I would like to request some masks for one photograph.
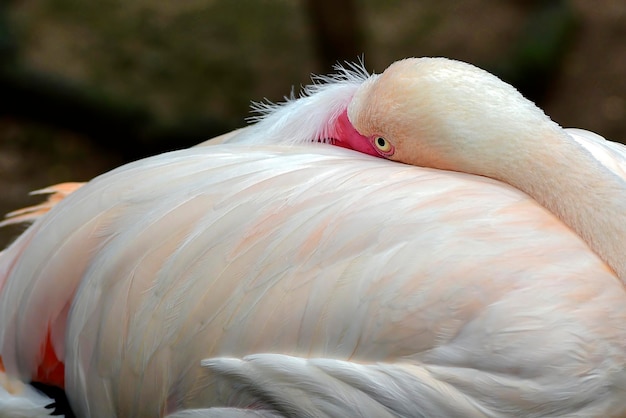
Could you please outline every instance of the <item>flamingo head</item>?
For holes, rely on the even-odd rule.
[[[492,165],[503,158],[503,153],[517,153],[524,147],[519,144],[525,137],[546,133],[539,128],[560,129],[539,108],[525,98],[514,88],[493,75],[470,64],[443,58],[408,58],[394,63],[379,75],[373,75],[363,82],[352,98],[347,108],[347,118],[363,141],[367,141],[378,156],[407,164],[473,173],[490,176],[501,169]]]
[[[543,112],[511,86],[489,73],[469,64],[444,58],[410,58],[393,63],[381,74],[368,75],[362,63],[337,67],[338,74],[315,77],[313,85],[306,86],[299,98],[292,95],[286,102],[277,104],[267,102],[257,103],[252,107],[258,115],[251,118],[256,124],[236,135],[229,142],[300,144],[322,142],[407,164],[479,174],[495,178],[502,171],[501,162],[515,160],[524,168],[524,160],[520,154],[525,148],[524,140],[534,136],[536,140],[551,134],[544,129],[561,130]],[[516,159],[503,158],[508,154]]]

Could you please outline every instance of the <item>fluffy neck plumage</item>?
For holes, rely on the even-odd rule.
[[[253,104],[253,109],[260,115],[250,119],[254,124],[227,140],[232,143],[285,144],[289,145],[316,142],[331,142],[337,120],[345,111],[354,94],[369,76],[362,62],[344,67],[339,65],[335,66],[336,74],[328,76],[313,76],[313,84],[306,86],[298,98],[293,94],[282,103],[261,102]]]

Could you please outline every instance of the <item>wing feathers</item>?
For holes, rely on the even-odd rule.
[[[453,387],[432,377],[425,367],[408,363],[388,364],[380,363],[366,365],[331,359],[306,359],[276,354],[255,354],[242,359],[226,358],[215,358],[203,360],[202,365],[215,374],[215,378],[229,381],[234,390],[247,392],[262,405],[272,405],[286,416],[321,417],[355,416],[362,417],[400,417],[427,418],[435,416],[464,417],[485,417],[484,411],[472,400]]]
[[[232,408],[210,408],[208,409],[197,409],[180,411],[166,416],[166,418],[281,418],[283,415],[269,411]]]

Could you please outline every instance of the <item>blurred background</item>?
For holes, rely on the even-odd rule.
[[[169,0],[0,0],[0,214],[41,200],[27,195],[29,191],[64,181],[84,181],[125,162],[168,150],[183,148],[245,124],[250,101],[266,98],[276,101],[310,81],[310,73],[330,73],[334,62],[364,57],[368,70],[381,73],[392,61],[411,56],[445,56],[470,62],[494,72],[513,84],[563,126],[587,128],[615,141],[626,141],[626,0],[465,0]],[[19,229],[0,229],[0,247],[4,246]]]

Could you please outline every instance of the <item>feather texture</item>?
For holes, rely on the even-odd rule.
[[[252,110],[258,114],[248,119],[254,124],[225,140],[230,143],[300,145],[315,142],[329,143],[337,134],[334,127],[338,118],[346,111],[348,104],[357,90],[369,76],[362,61],[358,64],[336,65],[336,74],[325,76],[314,76],[312,85],[305,86],[297,99],[293,92],[283,103],[259,102],[253,103]]]
[[[51,399],[40,393],[32,387],[15,378],[6,375],[4,372],[0,371],[0,418],[38,418],[49,417],[53,411],[46,407],[53,403]]]
[[[567,417],[618,416],[626,414],[626,290],[615,272],[589,246],[597,242],[571,229],[555,215],[577,213],[575,201],[557,198],[572,191],[555,189],[555,205],[542,205],[525,193],[503,182],[469,174],[399,164],[314,142],[340,142],[341,126],[354,122],[360,130],[344,146],[363,140],[370,148],[381,144],[371,139],[401,139],[381,155],[415,163],[491,175],[508,166],[500,160],[515,154],[509,144],[498,149],[498,139],[544,139],[533,132],[517,136],[501,121],[511,119],[517,127],[537,118],[566,145],[595,169],[585,184],[586,164],[577,178],[584,189],[607,177],[621,188],[626,177],[625,148],[582,130],[563,130],[544,121],[545,115],[513,93],[516,112],[491,113],[455,105],[453,87],[429,82],[465,65],[453,64],[439,72],[427,72],[425,93],[439,89],[451,99],[420,113],[429,101],[407,93],[395,102],[362,99],[386,76],[369,76],[361,67],[344,69],[282,105],[259,105],[266,114],[254,125],[221,138],[226,144],[163,154],[124,166],[97,178],[30,217],[35,223],[0,256],[0,355],[9,379],[48,379],[41,367],[62,366],[68,398],[79,417],[143,416],[148,417],[407,416]],[[549,166],[533,163],[527,176],[543,185],[554,182]],[[13,384],[6,380],[0,386],[0,415],[18,401],[7,389]],[[494,77],[484,77],[489,98],[510,103]],[[519,178],[530,150],[521,149],[514,163]],[[448,84],[479,88],[465,82],[480,73],[472,71]],[[387,113],[401,110],[410,95],[409,117]],[[607,239],[621,244],[619,230]],[[484,113],[486,122],[467,114]],[[555,185],[567,184],[559,172]],[[487,103],[489,110],[500,111],[502,107]],[[460,94],[460,102],[477,98]],[[455,149],[446,140],[468,147]],[[524,190],[535,192],[533,181]],[[449,61],[423,60],[429,64]]]
[[[229,377],[200,366],[202,359],[270,353],[299,357],[303,368],[307,358],[326,358],[364,364],[401,363],[413,370],[431,370],[411,377],[423,383],[414,390],[428,398],[430,386],[449,385],[457,400],[479,406],[489,417],[530,410],[585,416],[587,411],[613,411],[626,406],[612,394],[623,391],[626,295],[620,282],[579,237],[526,195],[504,184],[476,176],[405,166],[322,145],[303,148],[222,146],[198,148],[166,154],[122,167],[94,180],[65,199],[46,217],[35,223],[33,233],[49,236],[52,229],[59,242],[84,242],[78,246],[39,242],[37,257],[17,259],[12,271],[19,272],[20,281],[8,279],[0,305],[19,307],[0,318],[4,336],[3,359],[9,352],[21,359],[30,343],[38,347],[30,328],[12,326],[19,314],[33,311],[29,320],[50,315],[50,302],[43,307],[39,299],[61,285],[74,296],[65,335],[66,387],[72,405],[80,416],[158,416],[190,408],[255,406],[256,399],[229,392]],[[33,374],[33,360],[15,362],[21,376]],[[481,391],[467,382],[481,374],[490,389]],[[79,268],[50,270],[50,261]],[[375,391],[367,395],[379,404],[386,395]],[[503,240],[497,247],[490,241],[495,233]],[[232,399],[248,399],[250,404],[230,403]]]

